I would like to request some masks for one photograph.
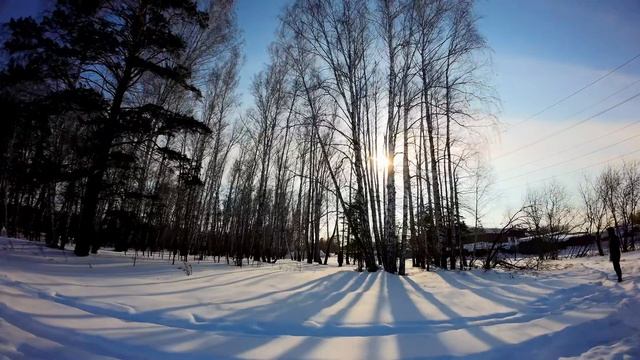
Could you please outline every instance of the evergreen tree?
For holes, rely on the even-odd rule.
[[[149,103],[138,104],[133,100],[140,88],[141,79],[151,77],[171,81],[181,89],[199,95],[198,90],[188,82],[191,69],[179,62],[186,46],[185,40],[177,29],[180,24],[196,24],[203,29],[207,23],[207,14],[198,10],[195,1],[186,0],[158,1],[137,0],[119,1],[97,0],[93,1],[59,0],[51,12],[38,22],[30,18],[10,21],[9,26],[10,34],[4,47],[10,57],[2,77],[3,84],[24,90],[21,94],[8,96],[18,109],[31,109],[27,111],[17,110],[15,119],[25,132],[27,122],[37,123],[46,128],[46,119],[33,118],[31,113],[48,118],[62,116],[82,122],[84,141],[81,156],[87,161],[83,177],[85,185],[80,214],[79,231],[74,252],[81,257],[97,251],[96,220],[100,197],[105,189],[104,177],[110,168],[124,166],[135,159],[123,155],[120,140],[140,138],[154,134],[171,134],[181,131],[210,131],[188,113]],[[167,147],[163,152],[175,155]],[[185,160],[174,155],[172,160]],[[14,129],[13,136],[19,135]]]

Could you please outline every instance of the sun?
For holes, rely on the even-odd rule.
[[[373,161],[376,163],[377,167],[381,169],[385,169],[389,166],[390,162],[388,158],[388,157],[383,154],[378,154],[377,156],[373,157]]]

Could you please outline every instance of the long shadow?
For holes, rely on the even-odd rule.
[[[381,344],[376,341],[375,336],[409,334],[422,334],[426,336],[432,335],[430,340],[431,346],[437,342],[437,337],[432,331],[444,331],[454,329],[463,329],[479,341],[483,342],[488,347],[495,347],[501,345],[503,341],[488,333],[483,328],[470,326],[472,322],[490,319],[502,316],[498,314],[491,314],[479,317],[468,317],[464,318],[422,288],[411,279],[392,277],[385,273],[368,274],[362,286],[357,290],[357,294],[350,299],[341,309],[327,321],[322,332],[297,331],[297,336],[309,336],[291,348],[283,352],[286,357],[295,358],[307,356],[317,347],[322,346],[324,340],[316,338],[321,335],[332,336],[358,336],[371,337],[367,342],[367,352],[363,357],[367,358],[384,356],[379,352]],[[344,323],[343,318],[351,311],[357,310],[359,301],[367,294],[375,282],[380,286],[371,319],[379,324],[366,324],[354,327],[333,327],[337,323]],[[407,289],[403,284],[407,284],[412,288],[428,302],[434,305],[439,311],[448,316],[448,320],[435,321],[427,319],[409,295]],[[387,324],[381,323],[382,315],[386,308],[391,312],[391,322]],[[398,346],[402,358],[408,354],[403,354],[403,346]],[[446,344],[439,343],[440,350],[446,350]],[[407,320],[412,315],[420,318],[413,320]],[[511,312],[502,315],[506,317],[516,314]],[[434,329],[428,328],[434,325]]]
[[[192,315],[191,321],[187,319],[172,319],[166,316],[168,313],[202,307],[218,305],[214,302],[182,305],[137,313],[125,312],[84,303],[76,298],[57,294],[49,294],[27,286],[20,287],[35,296],[84,311],[97,316],[111,317],[125,321],[131,321],[147,323],[177,328],[202,331],[222,331],[236,333],[263,335],[286,335],[331,336],[335,334],[330,328],[305,326],[304,322],[309,319],[320,310],[332,305],[347,293],[358,290],[363,283],[359,281],[356,273],[346,272],[328,275],[297,286],[298,288],[313,287],[312,291],[296,292],[274,303],[266,304],[248,309],[243,308],[220,317],[205,319],[200,316],[198,320]],[[279,322],[278,319],[287,319],[287,322]],[[344,335],[349,335],[346,329]],[[290,291],[290,289],[280,291]]]
[[[380,276],[380,273],[361,273],[354,276],[354,280],[340,292],[344,295],[350,292],[357,293],[338,312],[329,318],[321,328],[299,328],[295,326],[292,328],[297,336],[305,336],[299,343],[283,352],[287,358],[297,359],[306,357],[317,347],[322,346],[323,339],[318,338],[345,336],[371,336],[367,328],[355,328],[355,333],[353,328],[347,328],[340,326],[335,326],[336,323],[345,323],[339,320],[345,317],[349,311],[353,311],[357,304],[373,285]],[[341,299],[335,298],[330,305]],[[320,311],[327,307],[317,307]]]
[[[312,287],[318,284],[335,275],[336,274],[330,274],[325,276],[311,281],[305,282],[296,286],[284,289],[278,290],[274,290],[260,293],[257,295],[229,301],[217,302],[219,304],[223,304],[225,305],[230,304],[234,304],[253,301],[274,295],[282,293],[287,293],[296,291],[301,290]]]
[[[339,320],[344,319],[348,312],[355,310],[355,305],[366,295],[376,281],[380,276],[380,272],[377,273],[366,273],[358,274],[356,280],[360,280],[360,284],[352,289],[353,292],[357,292],[341,309],[328,319],[327,324],[342,324],[345,322]],[[364,276],[364,280],[362,279]]]
[[[531,300],[523,305],[501,295],[492,294],[491,289],[472,286],[449,274],[442,279],[456,289],[468,290],[477,295],[506,306],[516,304],[523,314],[516,316],[512,313],[483,315],[474,317],[463,317],[410,278],[392,277],[385,273],[361,274],[345,271],[315,279],[293,287],[263,294],[268,297],[280,293],[292,293],[272,304],[242,309],[221,317],[191,321],[184,319],[173,320],[164,318],[169,312],[210,305],[215,303],[185,305],[134,314],[129,314],[88,305],[73,303],[74,299],[39,293],[35,295],[90,312],[87,316],[75,315],[71,318],[90,318],[94,315],[111,317],[125,321],[136,321],[168,327],[159,329],[147,329],[143,327],[124,341],[117,341],[110,338],[57,327],[40,322],[36,318],[55,318],[55,316],[40,316],[4,308],[0,305],[0,312],[7,321],[38,336],[85,349],[94,347],[103,354],[114,357],[135,358],[135,354],[144,354],[144,358],[190,359],[202,357],[207,344],[192,354],[174,353],[135,344],[142,341],[148,344],[175,344],[192,341],[194,337],[204,339],[219,332],[224,332],[215,345],[219,350],[231,345],[239,354],[260,348],[284,335],[301,337],[307,336],[289,349],[283,349],[284,356],[291,358],[308,357],[311,351],[323,345],[327,337],[346,336],[367,336],[368,350],[362,357],[382,357],[375,336],[406,334],[425,336],[423,345],[428,343],[433,352],[426,348],[420,358],[432,357],[430,353],[446,353],[453,345],[439,341],[438,332],[462,329],[491,349],[481,353],[473,354],[473,358],[507,358],[516,353],[525,358],[539,358],[578,355],[596,343],[620,338],[623,334],[617,329],[615,335],[597,334],[589,329],[610,327],[611,319],[588,321],[554,333],[552,337],[542,335],[518,344],[508,344],[485,331],[484,326],[528,321],[549,315],[553,307],[562,304],[556,311],[561,312],[571,308],[585,298],[586,305],[606,300],[607,292],[600,292],[593,298],[594,285],[584,284],[569,289],[563,288]],[[387,308],[391,313],[392,324],[366,324],[361,327],[338,326],[350,311],[357,311],[358,305],[376,283],[380,285],[372,315],[373,322],[380,322]],[[352,298],[321,327],[312,327],[305,323],[316,314],[339,301],[347,294],[353,294]],[[430,320],[427,313],[421,312],[415,298],[410,297],[407,289],[411,289],[450,319],[444,320]],[[397,336],[396,341],[400,357],[407,358],[415,356],[416,336],[407,337]],[[103,331],[92,329],[93,333],[119,332],[110,328]],[[237,302],[256,300],[261,296],[253,296]],[[188,333],[184,329],[203,331],[199,334]],[[37,348],[23,350],[36,355]],[[409,314],[414,314],[418,319],[408,320]],[[209,346],[210,354],[220,353]],[[580,337],[585,330],[589,335]]]
[[[407,289],[404,285],[406,281],[405,277],[393,276],[387,276],[387,298],[389,302],[389,306],[394,323],[410,324],[413,322],[417,324],[424,323],[429,321],[418,307],[416,303],[410,298]],[[415,321],[406,319],[410,313],[416,317]]]
[[[505,342],[488,333],[482,327],[470,325],[474,322],[512,316],[516,313],[510,312],[503,314],[491,314],[475,317],[463,317],[426,291],[411,279],[392,277],[385,273],[369,274],[362,287],[357,290],[358,294],[350,299],[324,326],[324,331],[318,332],[298,331],[297,336],[314,336],[303,340],[283,353],[288,357],[295,358],[307,355],[316,347],[322,346],[323,341],[316,337],[320,335],[335,336],[359,336],[372,337],[368,340],[366,358],[383,356],[379,352],[380,343],[376,341],[375,336],[409,334],[422,334],[426,336],[432,335],[430,344],[434,345],[438,340],[434,333],[454,329],[463,329],[487,347],[497,347]],[[373,309],[372,319],[379,324],[365,324],[355,327],[334,327],[334,323],[344,323],[343,319],[348,312],[358,308],[358,303],[376,282],[380,284],[377,300]],[[407,289],[403,284],[407,284],[412,288],[428,302],[432,304],[450,319],[437,321],[427,319],[409,295]],[[384,309],[390,310],[392,322],[386,324],[380,323]],[[441,350],[446,350],[446,344],[437,343]],[[411,354],[402,354],[404,346],[397,346],[402,356]],[[413,320],[407,320],[412,315],[420,318]]]
[[[520,313],[521,321],[529,321],[536,318],[539,318],[551,312],[555,313],[566,310],[572,305],[569,301],[571,298],[588,296],[598,289],[597,285],[589,284],[582,284],[571,287],[556,288],[551,293],[541,294],[522,294],[521,289],[515,286],[508,291],[529,298],[529,301],[524,301],[512,298],[505,294],[498,294],[489,287],[482,287],[470,286],[461,282],[452,274],[439,275],[442,279],[451,286],[460,290],[467,290],[479,297],[487,299],[495,303],[515,310]],[[536,287],[540,284],[529,284],[529,286]],[[510,320],[516,322],[515,318]]]
[[[469,319],[463,317],[438,299],[432,294],[426,291],[418,284],[413,280],[409,278],[405,278],[406,282],[418,293],[429,302],[434,305],[437,309],[448,317],[452,322],[460,327],[462,327],[478,340],[490,347],[498,346],[505,343],[504,341],[488,333],[482,327],[468,327]]]
[[[522,299],[514,299],[510,297],[498,294],[492,289],[497,287],[502,290],[504,285],[499,287],[488,284],[475,284],[470,281],[466,282],[460,281],[455,274],[437,274],[444,282],[453,288],[463,291],[469,291],[482,298],[488,299],[500,305],[516,309],[522,304]],[[518,288],[511,283],[512,288],[510,288],[511,293],[525,298],[534,299],[540,296],[540,294]]]
[[[88,299],[113,298],[123,296],[141,297],[160,296],[182,294],[199,291],[210,288],[216,288],[224,286],[234,286],[246,282],[262,278],[280,272],[278,271],[274,271],[251,276],[245,277],[221,283],[207,284],[200,286],[193,287],[169,291],[137,293],[138,294],[126,293],[116,294],[94,295],[84,296],[81,298]]]
[[[574,326],[570,326],[551,334],[545,334],[517,344],[508,345],[481,353],[472,354],[474,359],[502,359],[511,358],[517,353],[519,359],[553,359],[578,356],[594,347],[594,344],[601,345],[612,343],[637,333],[637,329],[632,328],[623,324],[612,326],[612,319],[608,317],[598,320],[586,321]],[[635,356],[640,356],[636,349]]]
[[[428,320],[409,296],[407,289],[404,285],[406,279],[385,273],[382,278],[383,282],[382,291],[380,291],[378,303],[376,307],[378,314],[382,312],[383,306],[387,307],[393,322],[387,326],[396,334],[420,332],[424,330],[424,325]],[[368,342],[366,358],[379,358],[384,356],[381,342],[372,339]],[[413,315],[419,319],[412,320],[408,320],[408,315]]]
[[[341,272],[310,281],[302,286],[315,284],[303,293],[294,293],[275,303],[261,306],[251,309],[241,309],[227,317],[209,319],[205,322],[196,324],[183,321],[176,323],[172,321],[163,321],[162,314],[180,309],[188,308],[189,306],[169,308],[138,314],[123,314],[105,309],[67,302],[63,297],[46,294],[39,294],[43,298],[61,303],[89,312],[88,318],[95,316],[106,316],[129,322],[134,321],[155,325],[170,327],[165,333],[163,329],[158,331],[152,330],[153,336],[148,331],[132,336],[128,342],[152,341],[156,343],[160,340],[164,343],[176,343],[181,341],[173,331],[197,330],[203,332],[197,337],[204,338],[222,331],[224,336],[216,338],[221,350],[225,345],[234,347],[237,354],[254,349],[280,338],[280,335],[305,336],[313,343],[320,343],[318,336],[336,336],[331,329],[309,328],[304,324],[304,320],[309,319],[319,311],[338,301],[347,294],[355,292],[361,294],[368,289],[365,285],[373,282],[373,277],[352,272]],[[84,347],[93,343],[109,343],[100,336],[88,336],[82,341],[74,340],[66,344]],[[126,345],[115,351],[99,348],[99,351],[110,356],[132,358]],[[132,346],[128,348],[133,349],[149,358],[159,357],[172,359],[178,356],[162,357],[162,351],[148,352],[145,347]],[[54,337],[59,339],[64,329],[38,330],[39,326],[34,326],[31,332],[40,336],[51,338],[49,332],[55,332]],[[278,324],[277,319],[288,319],[288,323]],[[305,354],[302,346],[299,355]],[[292,320],[289,312],[295,312]],[[72,331],[68,336],[76,338]],[[29,315],[21,312],[20,317]],[[85,335],[78,333],[78,337]],[[179,358],[186,358],[182,354]],[[254,321],[262,319],[267,321]],[[293,349],[293,354],[298,350]],[[117,348],[116,344],[110,344]]]
[[[98,288],[111,288],[128,287],[151,286],[163,284],[182,283],[205,279],[221,277],[223,276],[249,272],[270,270],[272,268],[261,267],[257,268],[254,268],[221,272],[215,272],[211,274],[185,277],[181,277],[177,279],[167,280],[160,280],[144,282],[140,282],[120,284],[107,284],[109,285],[65,282],[56,282],[55,285],[80,286],[86,286]],[[83,276],[82,273],[74,274],[74,277],[93,278],[111,278],[115,275],[107,273],[98,273],[87,272]],[[175,275],[177,270],[169,265],[166,265],[172,269],[169,271],[164,271],[169,275]],[[155,269],[146,276],[150,277],[158,275],[158,269]],[[49,283],[31,283],[29,284],[37,286],[42,285],[52,285]],[[133,272],[125,275],[134,276],[139,276],[140,274]],[[119,276],[123,276],[126,274],[116,274]],[[273,272],[278,272],[282,270],[277,270]],[[135,271],[135,267],[131,269]],[[68,275],[68,272],[63,273]]]
[[[562,282],[561,280],[545,278],[545,282],[538,281],[540,277],[527,274],[511,273],[503,273],[492,270],[488,271],[482,270],[472,270],[470,271],[449,271],[437,272],[438,275],[455,275],[460,277],[461,279],[469,281],[469,283],[476,282],[474,283],[481,287],[492,286],[509,286],[522,283],[523,280],[530,280],[530,282],[535,282],[536,288],[553,290],[562,285],[561,283],[556,286],[546,284],[546,282]],[[480,276],[481,273],[484,276]]]
[[[522,323],[560,314],[570,310],[591,309],[595,306],[611,300],[608,292],[593,284],[582,284],[567,288],[558,288],[551,293],[539,295],[528,302],[517,302],[494,293],[488,288],[484,289],[464,284],[451,274],[441,277],[453,287],[462,290],[468,290],[478,296],[483,297],[502,305],[512,307],[519,311],[517,315],[498,318],[493,314],[488,315],[485,321],[477,321],[478,319],[463,318],[455,322],[455,328],[462,328],[477,336],[482,327],[494,325]],[[495,359],[510,358],[514,354],[527,354],[524,358],[555,358],[562,356],[579,355],[582,351],[587,350],[594,342],[593,335],[588,339],[581,338],[577,346],[571,345],[576,337],[587,329],[591,329],[601,323],[610,325],[611,319],[585,321],[575,326],[570,326],[549,336],[544,334],[518,344],[512,345],[500,340],[496,342],[488,342],[490,350],[483,353],[474,354],[472,358],[482,358]],[[410,279],[406,280],[420,293],[431,301],[436,299]],[[413,344],[403,343],[403,338],[398,338],[400,349],[408,349]],[[438,308],[450,317],[456,315],[439,304]],[[551,349],[546,348],[550,338],[554,339],[562,339],[553,342]],[[561,317],[566,320],[572,316],[565,314]],[[605,337],[607,339],[615,339],[621,336]],[[423,357],[430,357],[428,350]],[[432,358],[441,358],[437,356]]]
[[[595,346],[615,343],[626,337],[634,335],[638,330],[625,325],[611,327],[612,318],[602,319],[583,322],[575,326],[570,326],[551,334],[546,333],[523,342],[515,344],[505,344],[499,347],[492,347],[484,351],[472,353],[464,350],[456,355],[452,351],[439,343],[427,342],[435,347],[429,348],[425,339],[423,349],[419,355],[415,355],[416,349],[415,338],[397,337],[398,348],[406,351],[399,357],[403,359],[423,359],[442,360],[456,358],[466,358],[483,360],[520,359],[524,360],[529,359],[554,359],[579,356]],[[640,355],[636,349],[626,355],[636,356]]]
[[[67,327],[60,327],[38,321],[35,317],[28,313],[8,308],[0,303],[0,314],[3,319],[12,325],[22,330],[41,338],[47,339],[60,344],[67,348],[65,357],[73,350],[66,347],[70,346],[78,349],[82,349],[97,355],[116,358],[139,359],[157,358],[181,360],[190,358],[184,354],[172,353],[158,350],[155,346],[151,346],[138,344],[133,344],[100,336],[78,331]],[[38,355],[42,350],[27,345],[23,350],[32,355]],[[46,358],[50,358],[55,355],[48,351]],[[180,340],[174,332],[173,340]],[[171,329],[162,329],[161,331],[166,331],[170,332]],[[134,354],[142,354],[137,356]]]
[[[495,276],[495,274],[489,279],[481,277],[472,271],[467,272],[442,272],[437,274],[443,281],[455,286],[459,289],[483,289],[492,288],[503,289],[507,288],[513,294],[523,298],[532,298],[540,296],[541,292],[557,290],[562,285],[556,286],[551,286],[539,281],[534,281],[535,279],[504,278],[503,276]],[[522,285],[524,280],[528,280],[524,284],[536,291],[528,290],[521,287],[514,287],[514,285]],[[520,301],[523,299],[517,299]]]
[[[281,299],[274,303],[261,305],[250,309],[240,309],[233,313],[207,320],[211,322],[219,322],[233,324],[251,323],[254,330],[267,331],[271,334],[286,335],[311,335],[320,336],[323,331],[322,327],[313,327],[305,326],[304,322],[310,319],[321,310],[332,305],[350,292],[358,290],[362,285],[361,277],[357,273],[347,272],[342,272],[326,276],[317,281],[315,287],[311,290],[303,292],[296,292]],[[279,322],[278,319],[286,319],[286,322]]]

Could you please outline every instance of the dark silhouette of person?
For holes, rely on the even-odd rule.
[[[620,260],[621,256],[620,249],[620,243],[619,239],[616,234],[614,228],[611,227],[607,228],[609,243],[609,254],[610,260],[613,264],[613,266],[618,278],[618,282],[622,282],[622,272],[620,266]]]

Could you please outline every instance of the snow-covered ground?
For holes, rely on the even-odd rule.
[[[166,260],[138,258],[135,268],[130,256],[106,252],[82,259],[26,241],[0,239],[0,358],[59,359],[155,359],[294,358],[342,359],[443,358],[466,356],[476,359],[549,359],[563,357],[640,359],[640,252],[624,254],[622,262],[625,281],[618,285],[608,260],[598,257],[560,262],[554,271],[518,274],[495,271],[425,272],[414,270],[410,276],[399,277],[383,273],[358,273],[349,268],[291,263],[238,268],[209,262],[193,263],[193,274],[189,276]]]

